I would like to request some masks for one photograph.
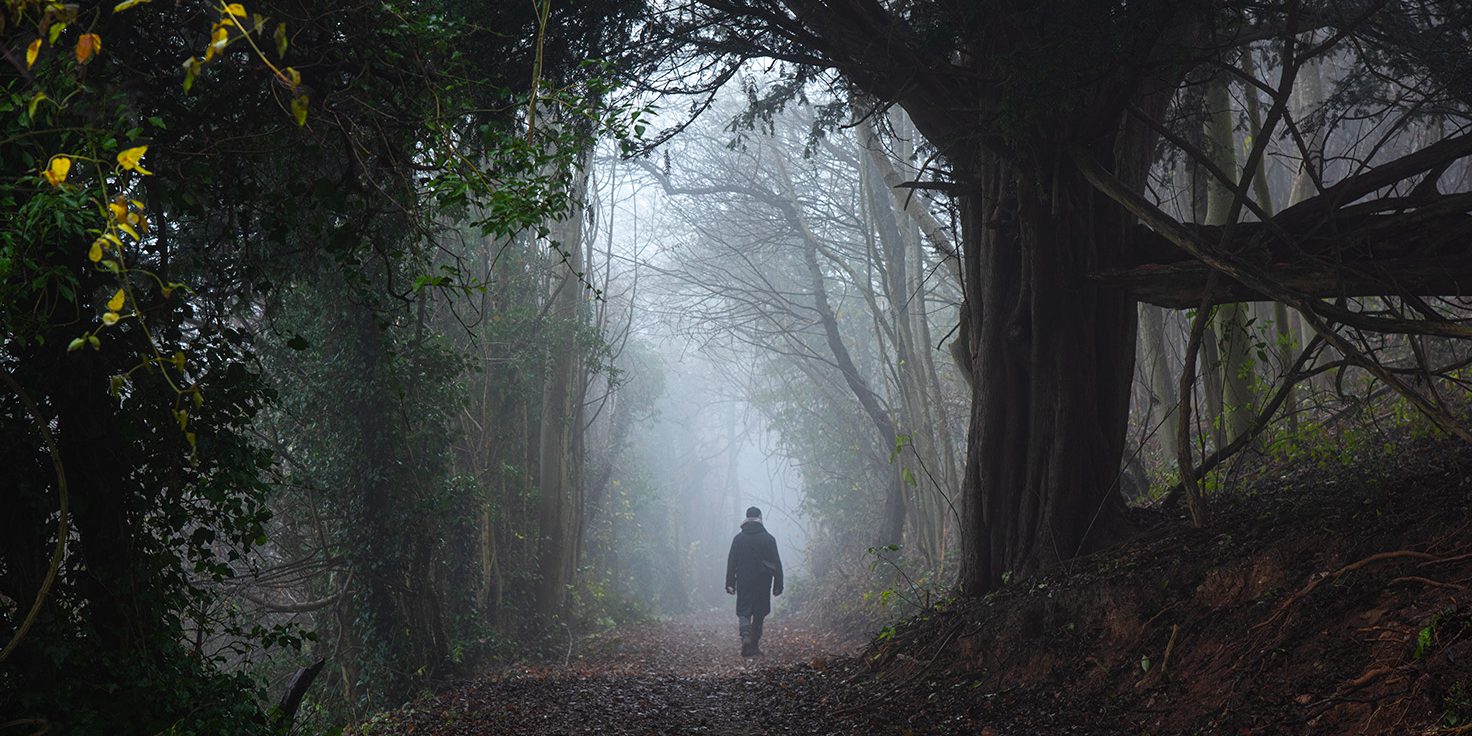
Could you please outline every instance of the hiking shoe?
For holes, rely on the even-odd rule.
[[[757,650],[756,645],[750,638],[742,637],[741,656],[746,657],[756,656],[759,652]]]

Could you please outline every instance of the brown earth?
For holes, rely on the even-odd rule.
[[[845,656],[842,642],[783,619],[771,619],[764,658],[748,663],[736,656],[730,616],[695,617],[621,631],[596,641],[562,663],[495,673],[389,715],[371,732],[399,734],[603,733],[804,734],[1472,734],[1472,549],[1472,450],[1442,442],[1405,440],[1356,465],[1261,471],[1232,496],[1215,499],[1213,523],[1196,531],[1177,518],[1157,519],[1151,531],[1121,548],[1076,562],[1045,577],[1014,583],[984,599],[955,602],[910,619],[854,656]]]

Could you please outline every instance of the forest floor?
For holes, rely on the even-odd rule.
[[[712,614],[614,631],[562,662],[498,671],[390,714],[371,729],[374,734],[976,734],[1130,734],[1472,734],[1472,454],[1472,449],[1447,442],[1401,438],[1331,460],[1297,457],[1291,465],[1260,464],[1234,481],[1233,492],[1213,499],[1213,523],[1198,531],[1173,514],[1153,512],[1146,532],[1128,544],[975,600],[953,602],[910,619],[860,650],[784,618],[770,619],[763,658],[747,661],[737,656],[733,617]]]
[[[826,682],[829,659],[857,654],[859,642],[846,642],[787,616],[767,619],[760,657],[742,658],[734,613],[711,612],[613,630],[593,640],[580,642],[563,661],[503,668],[397,711],[373,726],[371,733],[431,736],[677,733],[724,735],[822,733],[823,712],[792,713],[795,702],[810,706],[833,686]]]

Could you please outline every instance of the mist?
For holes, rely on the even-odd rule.
[[[285,0],[210,5],[189,3],[10,4],[0,30],[8,52],[0,110],[0,468],[0,728],[69,733],[931,733],[1462,732],[1472,716],[1471,684],[1456,663],[1472,637],[1468,459],[1472,338],[1472,21],[1457,3],[945,3],[893,0],[493,3],[391,0],[375,8]]]

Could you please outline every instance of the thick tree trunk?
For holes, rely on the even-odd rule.
[[[975,171],[982,191],[962,199],[968,309],[972,327],[971,359],[975,369],[975,395],[967,456],[961,584],[972,595],[999,585],[1005,574],[1027,574],[1110,544],[1127,531],[1117,474],[1124,446],[1135,346],[1136,310],[1128,294],[1100,290],[1085,277],[1092,263],[1118,254],[1124,230],[1119,211],[1094,191],[1062,157],[1022,168],[985,153]]]

